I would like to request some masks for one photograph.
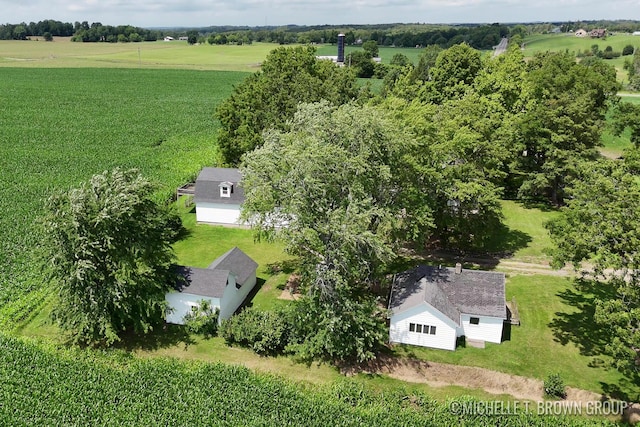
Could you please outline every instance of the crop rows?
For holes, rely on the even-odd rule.
[[[45,200],[54,190],[70,188],[98,173],[116,166],[139,168],[145,175],[161,185],[163,195],[170,195],[173,188],[195,175],[201,166],[211,164],[215,155],[214,135],[217,128],[212,116],[216,105],[231,92],[233,85],[245,77],[244,73],[121,69],[24,69],[2,68],[0,72],[0,236],[0,325],[4,327],[24,317],[36,302],[16,304],[16,300],[42,287],[41,274],[33,253],[39,242],[38,220]],[[2,310],[8,304],[14,308]]]
[[[370,392],[354,380],[347,379],[329,386],[309,388],[267,374],[255,374],[243,367],[187,362],[165,359],[135,359],[121,353],[102,354],[94,351],[68,350],[50,348],[0,335],[0,419],[0,425],[181,425],[349,426],[399,425],[537,426],[610,425],[598,421],[581,418],[552,418],[526,414],[498,417],[493,415],[461,416],[452,414],[446,405],[420,395],[409,395],[401,390],[385,394]]]

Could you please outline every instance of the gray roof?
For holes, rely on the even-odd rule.
[[[219,168],[207,167],[202,169],[196,180],[195,187],[195,194],[194,199],[196,203],[201,202],[232,204],[239,205],[244,201],[244,190],[240,187],[241,175],[239,169],[235,168]],[[229,183],[233,185],[233,190],[230,197],[220,197],[220,184]]]
[[[226,287],[229,274],[229,270],[215,270],[191,267],[178,266],[177,269],[180,279],[174,288],[180,292],[184,292],[196,295],[217,298],[221,298]]]
[[[461,313],[472,315],[496,317],[506,319],[505,286],[505,277],[503,273],[462,269],[460,273],[456,273],[454,268],[446,267],[442,268],[422,265],[413,269],[397,274],[392,289],[389,303],[389,307],[393,314],[397,314],[424,302],[428,303],[459,325]]]
[[[256,262],[237,247],[235,247],[230,250],[216,259],[209,265],[208,269],[219,269],[231,271],[236,277],[236,282],[241,285],[245,283],[249,276],[256,272],[258,265]]]
[[[176,291],[198,295],[218,298],[222,296],[228,282],[228,277],[230,273],[236,275],[236,283],[240,285],[244,284],[249,276],[256,271],[258,264],[238,248],[235,247],[219,257],[206,269],[193,267],[178,266],[177,271],[180,277],[175,287]]]

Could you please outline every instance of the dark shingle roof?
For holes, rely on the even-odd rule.
[[[256,271],[258,264],[241,250],[237,247],[235,247],[230,250],[216,259],[209,265],[208,269],[219,269],[231,271],[236,277],[237,283],[244,284],[248,277]]]
[[[227,284],[229,274],[232,273],[236,276],[236,283],[242,285],[252,273],[256,271],[258,264],[238,248],[236,246],[213,261],[211,265],[206,269],[193,267],[177,266],[177,272],[180,277],[174,289],[180,292],[186,292],[191,294],[218,298],[222,296]]]
[[[215,270],[191,267],[178,266],[177,269],[180,279],[174,288],[180,292],[184,292],[196,295],[217,298],[221,298],[227,285],[227,281],[229,274],[229,270]]]
[[[389,307],[394,314],[402,312],[423,302],[428,303],[459,325],[461,313],[473,315],[497,317],[506,319],[505,288],[505,278],[503,273],[462,269],[460,273],[456,273],[454,268],[441,268],[421,265],[413,269],[396,275],[389,303]]]
[[[202,169],[196,180],[195,187],[195,194],[194,199],[196,203],[201,202],[232,204],[240,205],[244,200],[244,190],[240,187],[241,175],[239,169],[233,168],[216,168],[208,167]],[[220,183],[229,183],[233,185],[233,190],[229,197],[220,197]]]

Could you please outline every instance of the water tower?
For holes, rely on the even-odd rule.
[[[337,41],[338,47],[337,62],[340,63],[344,63],[345,55],[344,56],[345,40],[345,35],[341,33],[338,36],[338,43]]]

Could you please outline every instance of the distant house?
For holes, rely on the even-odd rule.
[[[165,299],[168,305],[168,312],[166,316],[166,323],[184,324],[184,317],[204,299],[210,302],[211,306],[220,310],[219,321],[229,318],[240,307],[256,284],[256,277],[257,263],[236,246],[211,263],[208,268],[200,268],[180,266],[178,270],[180,279],[176,286],[174,291],[166,294]]]
[[[459,264],[454,268],[442,268],[423,265],[395,275],[389,302],[390,318],[390,342],[408,344],[455,351],[457,338],[464,335],[469,340],[497,343],[501,343],[504,321],[508,318],[505,299],[505,277],[503,273],[462,269]]]
[[[179,41],[188,41],[188,37],[186,36],[181,36],[180,38],[179,36]]]
[[[170,36],[166,36],[165,38],[164,36],[164,41],[173,41],[174,39],[174,38]]]
[[[631,34],[635,36],[640,36],[640,31],[635,31]]]
[[[203,168],[196,180],[195,187],[194,201],[196,205],[196,218],[198,222],[225,224],[231,225],[235,224],[239,224],[241,205],[244,200],[244,193],[239,184],[241,177],[239,169],[233,168],[216,168],[208,167]]]
[[[605,29],[594,29],[589,32],[589,36],[593,38],[601,38],[606,37],[607,33],[607,30]]]
[[[579,29],[575,32],[575,36],[578,37],[586,37],[588,34],[586,30],[582,29]]]

